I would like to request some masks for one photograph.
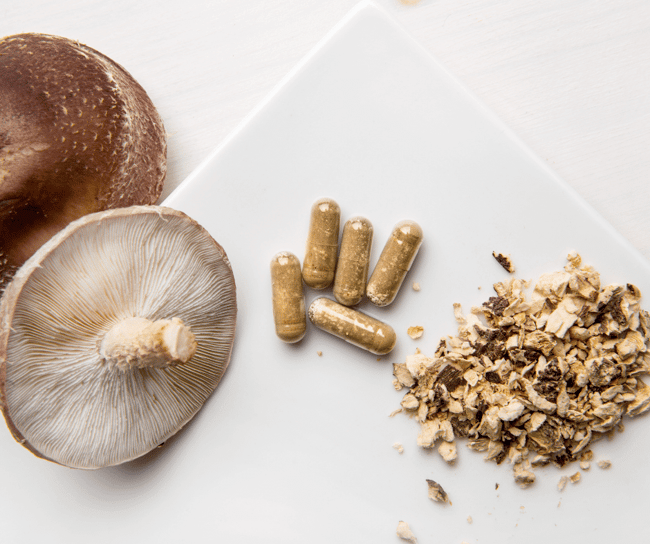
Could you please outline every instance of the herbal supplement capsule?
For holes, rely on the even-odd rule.
[[[276,333],[279,338],[288,343],[294,343],[302,339],[306,331],[306,314],[301,272],[299,259],[290,252],[280,252],[273,257],[270,267],[271,271],[273,304],[273,311]]]
[[[353,306],[359,303],[364,296],[368,275],[369,263],[373,232],[373,227],[369,220],[362,217],[356,217],[347,221],[344,226],[334,282],[333,293],[338,302],[347,306]]]
[[[327,298],[318,298],[312,302],[308,311],[310,320],[315,326],[356,346],[378,355],[388,354],[396,344],[396,335],[392,327],[357,310],[347,307]]]
[[[366,294],[370,301],[379,306],[387,306],[394,300],[406,275],[412,264],[423,240],[423,231],[415,221],[405,220],[396,225],[384,247],[367,285]]]
[[[328,198],[318,199],[312,207],[309,230],[302,273],[305,283],[309,286],[316,289],[323,289],[329,286],[334,279],[337,256],[340,221],[340,208],[336,202]]]

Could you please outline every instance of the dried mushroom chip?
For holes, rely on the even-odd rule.
[[[493,252],[492,255],[496,260],[507,272],[511,273],[515,273],[515,268],[510,257],[501,253]]]
[[[396,380],[399,385],[398,390],[402,388],[403,386],[407,387],[411,387],[415,384],[415,380],[409,371],[405,364],[399,364],[395,363],[397,364],[393,364],[393,375],[395,376]]]
[[[448,442],[442,441],[438,448],[438,452],[443,459],[448,463],[453,463],[457,458],[457,451],[456,446],[454,442]]]
[[[428,495],[430,499],[436,502],[448,503],[449,499],[448,495],[445,491],[442,486],[433,480],[427,479],[426,481],[428,485]]]
[[[458,324],[458,335],[443,337],[432,358],[418,352],[407,357],[405,363],[394,365],[395,387],[406,390],[402,408],[421,424],[418,446],[430,449],[436,448],[445,460],[452,463],[457,457],[455,438],[467,438],[467,446],[498,464],[506,461],[512,465],[515,481],[525,487],[535,482],[534,468],[552,463],[559,468],[576,461],[586,471],[594,457],[589,445],[601,438],[623,430],[623,416],[637,416],[650,410],[650,387],[641,379],[650,372],[650,314],[641,308],[641,293],[635,285],[602,285],[598,272],[583,263],[579,254],[570,254],[564,270],[542,275],[527,297],[528,282],[515,278],[494,284],[495,295],[466,315],[459,304],[454,304],[454,315]],[[561,480],[559,488],[579,478],[580,472]]]
[[[411,530],[407,522],[403,521],[399,521],[397,528],[396,533],[401,539],[413,543],[417,543],[417,539],[414,534]]]

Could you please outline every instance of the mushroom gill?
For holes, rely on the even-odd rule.
[[[236,297],[233,273],[225,252],[199,224],[180,212],[156,206],[139,206],[91,214],[75,221],[51,239],[19,269],[2,298],[0,345],[0,399],[7,424],[16,439],[38,456],[70,467],[90,469],[123,463],[143,455],[176,433],[196,414],[218,384],[229,363],[236,325]]]

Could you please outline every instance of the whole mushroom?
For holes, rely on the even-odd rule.
[[[166,173],[166,135],[161,118],[146,92],[124,68],[96,50],[63,37],[30,33],[10,36],[0,39],[0,287],[6,284],[13,272],[47,240],[71,221],[85,214],[107,209],[138,204],[154,204],[161,194]]]
[[[94,469],[126,462],[147,453],[173,435],[193,417],[215,389],[228,365],[233,345],[237,313],[235,284],[231,265],[222,247],[195,221],[179,211],[157,206],[137,206],[94,213],[76,220],[51,238],[18,270],[6,289],[0,305],[2,324],[0,332],[0,406],[13,437],[38,456],[72,468]]]

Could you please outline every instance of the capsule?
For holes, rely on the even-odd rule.
[[[395,298],[402,284],[404,279],[416,256],[423,240],[423,231],[415,221],[406,220],[397,224],[393,230],[383,250],[368,282],[366,294],[370,301],[379,307],[389,305]]]
[[[396,335],[392,327],[357,310],[347,307],[327,298],[322,297],[313,301],[309,308],[309,319],[315,326],[356,346],[378,355],[388,354],[394,347],[396,342]]]
[[[364,295],[368,276],[370,253],[373,234],[373,227],[369,220],[362,217],[356,217],[347,221],[344,226],[334,282],[333,293],[338,302],[347,306],[353,306],[359,303]]]
[[[273,306],[273,311],[276,333],[279,338],[285,342],[292,343],[300,341],[305,334],[307,321],[301,271],[299,259],[293,254],[289,252],[280,252],[273,257],[270,267],[271,271]]]
[[[340,208],[334,200],[327,198],[320,199],[312,206],[308,238],[302,272],[305,283],[309,286],[316,289],[324,289],[331,285],[334,278],[337,258],[340,221]]]

